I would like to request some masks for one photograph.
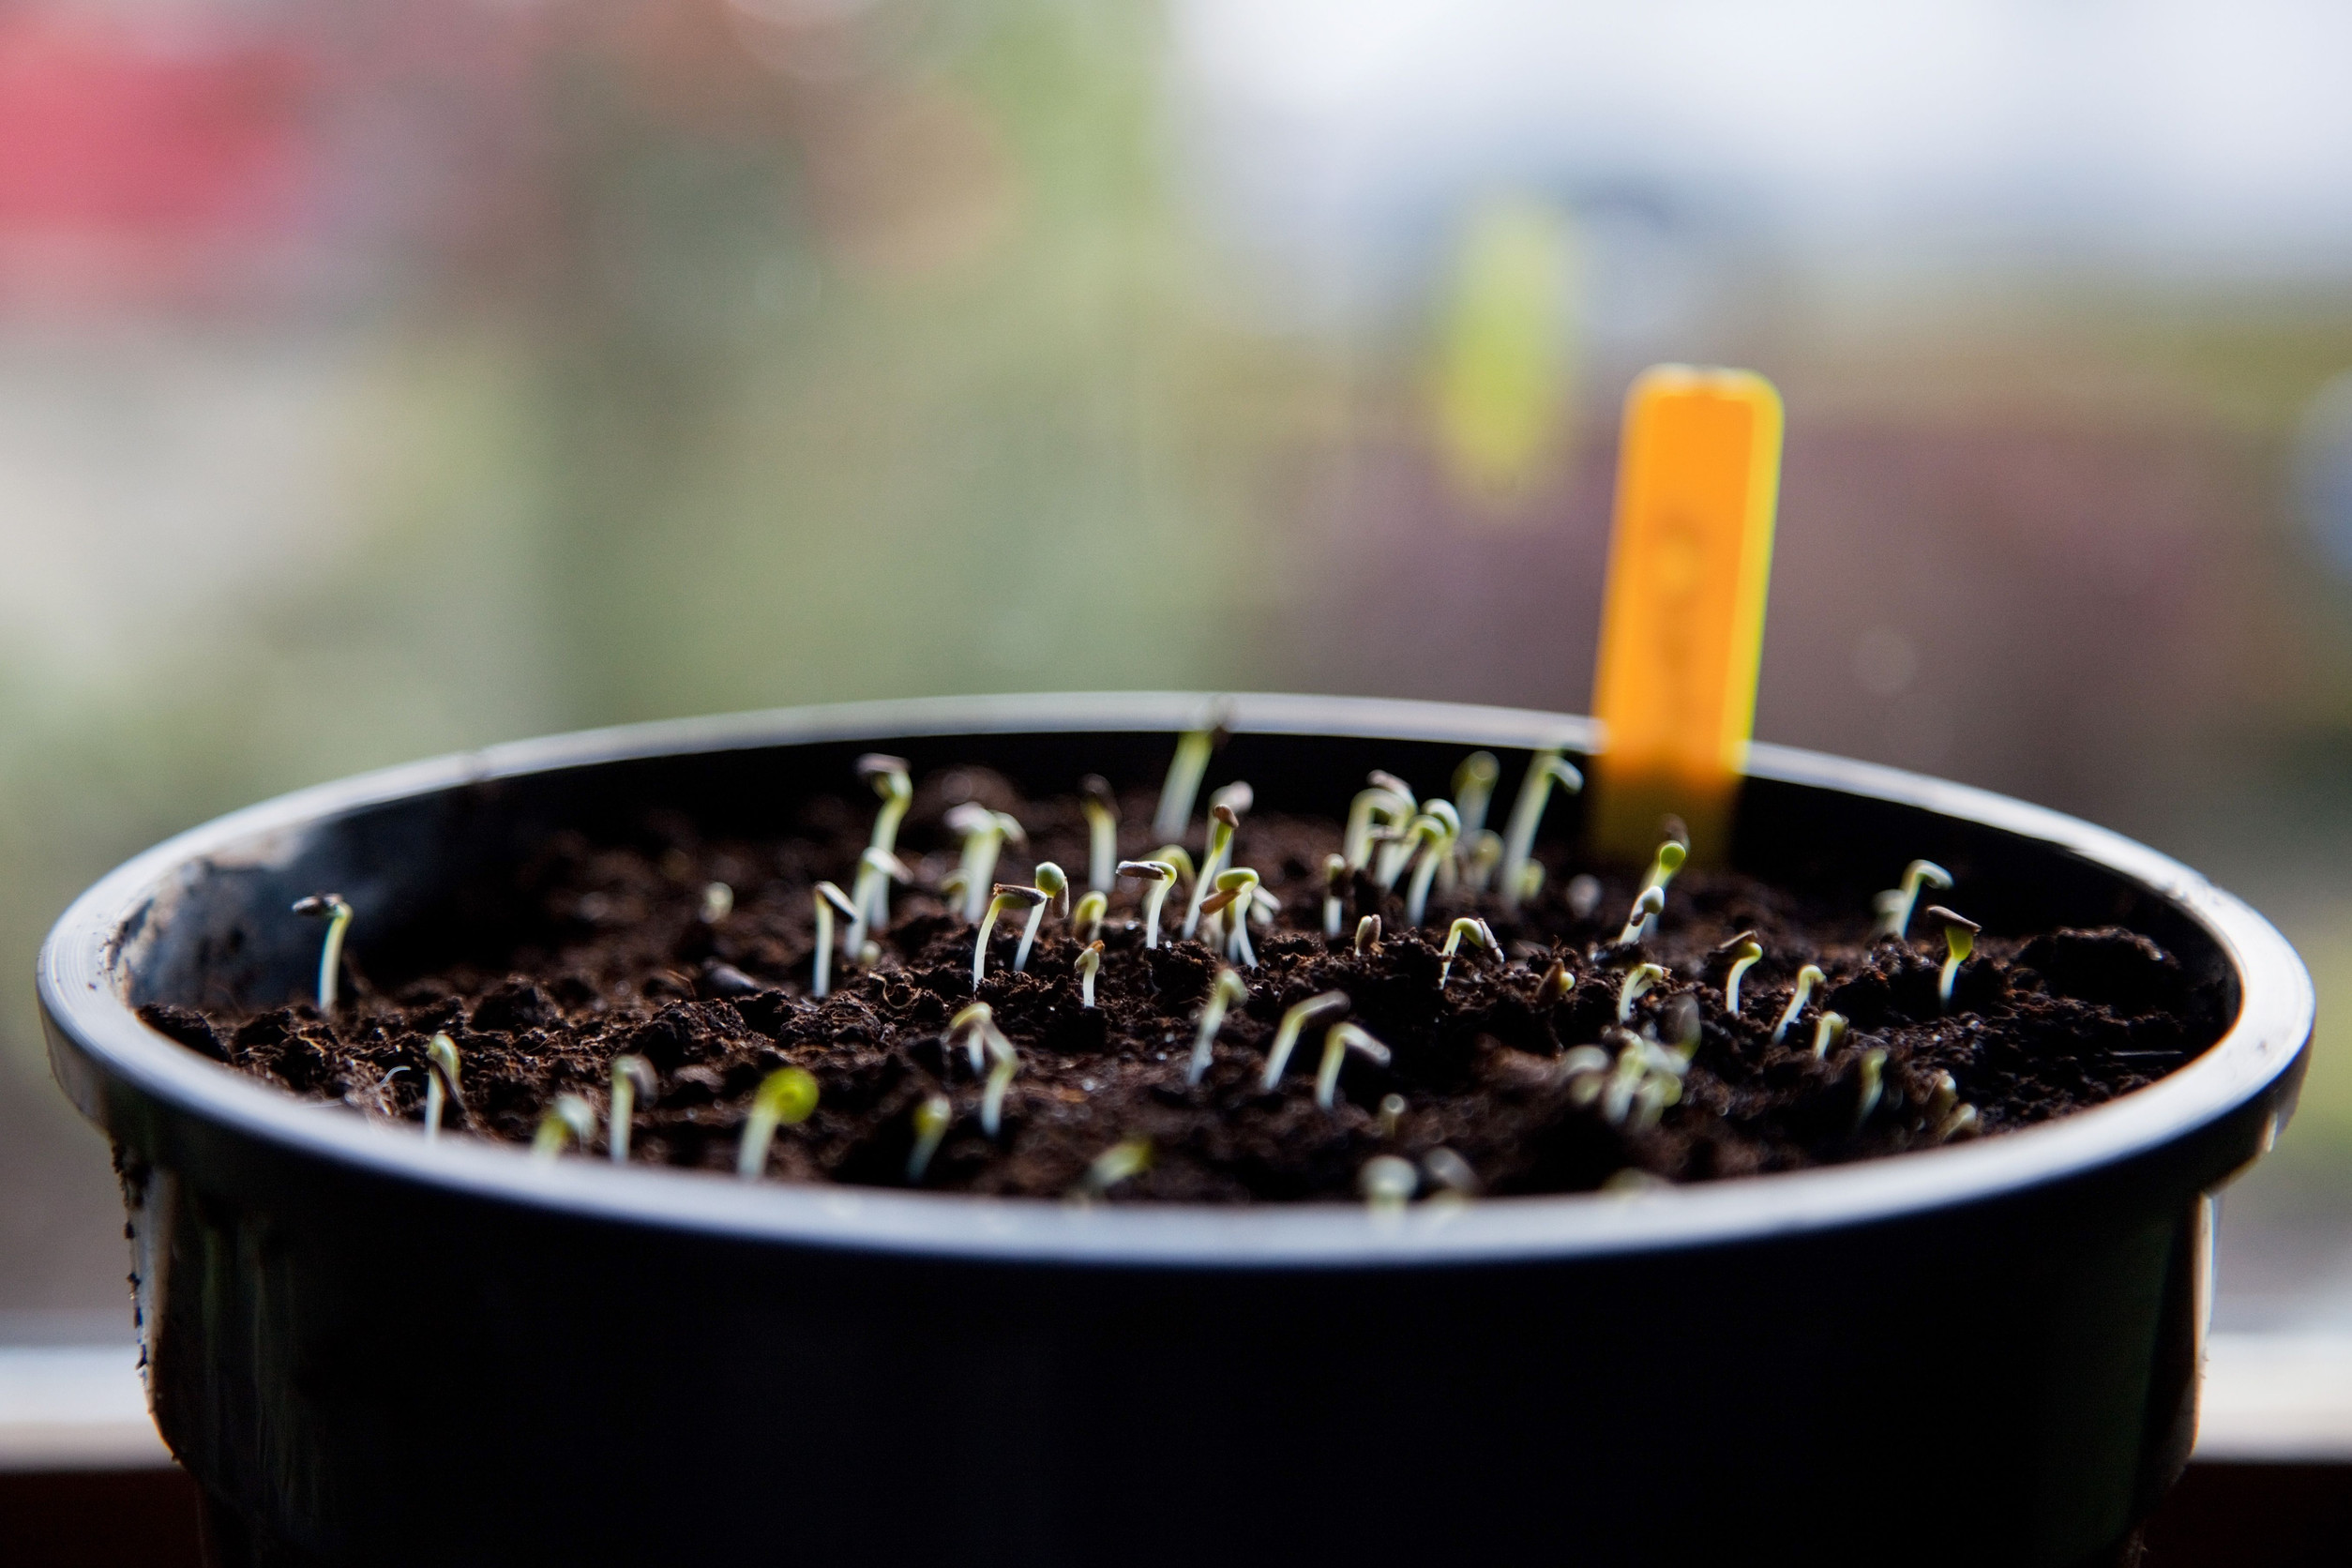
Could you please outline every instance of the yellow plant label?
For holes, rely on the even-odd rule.
[[[1656,849],[1666,815],[1682,819],[1696,860],[1723,862],[1753,723],[1778,488],[1784,415],[1779,396],[1767,380],[1746,371],[1659,365],[1640,374],[1628,395],[1592,711],[1606,726],[1606,750],[1595,760],[1589,819],[1596,850],[1630,860],[1645,859]]]

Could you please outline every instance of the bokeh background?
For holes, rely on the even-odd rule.
[[[2219,1321],[2236,1329],[2352,1327],[2352,1048],[2331,1018],[2352,974],[2352,12],[2320,0],[1527,2],[1380,0],[0,0],[0,1338],[127,1332],[119,1214],[103,1147],[50,1086],[28,982],[40,933],[79,886],[163,834],[284,788],[424,754],[572,726],[780,703],[933,692],[1112,686],[1302,688],[1581,708],[1589,696],[1619,397],[1640,366],[1670,358],[1756,368],[1783,388],[1790,430],[1757,732],[1983,784],[2103,821],[2190,859],[2270,912],[2314,964],[2327,1022],[2300,1119],[2225,1210]]]

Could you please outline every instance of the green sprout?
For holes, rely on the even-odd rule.
[[[1764,955],[1752,931],[1742,931],[1716,948],[1712,956],[1727,958],[1729,962],[1724,986],[1726,1011],[1736,1018],[1741,1010],[1741,984],[1744,975]]]
[[[1003,1100],[1010,1083],[1019,1067],[1018,1056],[1011,1041],[991,1024],[986,1032],[988,1047],[993,1062],[985,1083],[980,1113],[982,1130],[991,1140],[998,1137],[1001,1127]]]
[[[326,919],[327,925],[321,954],[316,989],[318,1009],[322,1016],[331,1016],[337,1003],[341,958],[346,932],[353,917],[353,908],[339,894],[326,893],[306,897],[292,904],[292,912],[307,917]]]
[[[1419,1172],[1410,1161],[1393,1154],[1379,1154],[1367,1160],[1360,1169],[1357,1184],[1359,1193],[1375,1213],[1400,1213],[1418,1189]]]
[[[1033,906],[1017,950],[1013,967],[1016,972],[1023,972],[1045,912],[1050,903],[1059,900],[1066,912],[1068,903],[1068,882],[1066,876],[1054,862],[1037,863],[1033,874],[1034,888],[1046,896],[1046,900]]]
[[[1460,821],[1455,807],[1445,801],[1431,801],[1413,823],[1408,841],[1417,837],[1420,844],[1419,858],[1407,892],[1407,923],[1416,927],[1423,924],[1428,894],[1435,872],[1441,864],[1449,864],[1460,833]]]
[[[1238,815],[1230,805],[1220,803],[1212,807],[1208,841],[1200,871],[1193,877],[1190,905],[1181,929],[1183,937],[1190,938],[1195,935],[1203,911],[1203,902],[1213,878],[1216,877],[1229,852],[1238,822]]]
[[[1960,1105],[1936,1130],[1937,1142],[1946,1142],[1975,1136],[1982,1130],[1981,1117],[1976,1108],[1971,1105]]]
[[[722,923],[731,914],[735,902],[733,890],[730,884],[722,881],[713,881],[704,885],[699,915],[701,924],[714,927]]]
[[[626,1163],[629,1157],[635,1105],[640,1096],[650,1101],[658,1093],[658,1082],[653,1067],[643,1057],[630,1053],[616,1054],[610,1065],[609,1153],[613,1163]]]
[[[1621,1028],[1609,1030],[1604,1038],[1619,1043],[1615,1054],[1600,1046],[1579,1046],[1562,1057],[1562,1075],[1575,1103],[1589,1106],[1597,1103],[1606,1122],[1646,1129],[1655,1126],[1664,1110],[1681,1100],[1688,1061],[1679,1052]]]
[[[1087,775],[1079,781],[1080,807],[1089,828],[1089,889],[1108,895],[1112,886],[1117,857],[1116,843],[1120,817],[1117,797],[1107,780],[1098,775]]]
[[[963,919],[979,920],[988,903],[997,860],[1004,842],[1026,845],[1026,833],[1014,818],[972,802],[962,803],[945,813],[944,825],[963,838],[957,875],[960,879]]]
[[[1164,859],[1156,860],[1122,862],[1117,868],[1119,877],[1140,881],[1145,883],[1143,905],[1146,927],[1145,949],[1155,949],[1159,943],[1161,912],[1169,891],[1176,881],[1177,871],[1173,865]]]
[[[1093,1160],[1068,1194],[1068,1201],[1080,1206],[1088,1205],[1106,1196],[1110,1188],[1150,1169],[1153,1156],[1152,1145],[1147,1138],[1131,1138],[1113,1145]]]
[[[1104,952],[1104,943],[1096,939],[1081,950],[1075,961],[1074,969],[1080,981],[1082,1009],[1092,1009],[1096,1006],[1095,994],[1096,980]]]
[[[594,1108],[579,1093],[559,1093],[535,1125],[531,1153],[535,1159],[553,1161],[568,1145],[584,1148],[593,1138],[596,1128]]]
[[[1858,1071],[1858,1107],[1853,1125],[1856,1132],[1861,1130],[1878,1105],[1883,1093],[1883,1074],[1888,1053],[1883,1048],[1874,1048],[1862,1053]]]
[[[1466,938],[1474,948],[1483,948],[1499,963],[1504,957],[1498,942],[1487,924],[1481,918],[1465,916],[1455,919],[1451,925],[1440,953],[1442,960],[1440,978],[1440,990],[1447,983],[1455,955]]]
[[[1558,748],[1546,748],[1534,752],[1511,814],[1500,872],[1502,896],[1507,912],[1515,914],[1523,899],[1534,891],[1527,886],[1524,871],[1530,864],[1534,840],[1555,783],[1574,793],[1582,791],[1583,775],[1562,759]]]
[[[1099,944],[1100,930],[1108,912],[1108,895],[1099,891],[1090,890],[1078,900],[1072,919],[1073,932],[1080,942]]]
[[[1957,1082],[1950,1072],[1938,1074],[1930,1094],[1926,1108],[1927,1121],[1939,1123],[1958,1104]]]
[[[1373,787],[1385,791],[1398,805],[1382,828],[1374,834],[1381,844],[1374,862],[1375,881],[1384,889],[1393,887],[1412,851],[1412,824],[1421,808],[1410,786],[1398,776],[1376,768],[1366,776]]]
[[[993,1022],[993,1010],[987,1003],[974,1002],[960,1009],[950,1020],[943,1041],[943,1047],[950,1051],[959,1039],[965,1043],[972,1071],[976,1074],[983,1070],[985,1055],[1012,1049],[1011,1045]]]
[[[807,1120],[816,1109],[820,1096],[819,1082],[811,1074],[796,1066],[785,1066],[766,1075],[756,1092],[738,1143],[737,1174],[743,1180],[758,1180],[764,1173],[774,1135],[779,1125],[794,1125]]]
[[[1942,906],[1931,906],[1926,912],[1930,917],[1942,923],[1947,953],[1938,979],[1938,1003],[1945,1013],[1951,1010],[1952,993],[1958,971],[1973,953],[1976,936],[1983,929],[1978,924]]]
[[[1289,1059],[1304,1029],[1310,1023],[1345,1015],[1353,1004],[1346,992],[1330,991],[1311,996],[1294,1004],[1285,1012],[1270,1048],[1266,1066],[1261,1080],[1261,1090],[1272,1091],[1276,1087]]]
[[[830,988],[830,968],[835,934],[835,917],[837,913],[852,920],[857,917],[857,909],[849,897],[835,882],[824,881],[817,883],[812,891],[815,924],[815,945],[812,972],[812,996],[821,1000],[828,995]]]
[[[1825,972],[1816,965],[1808,963],[1801,968],[1796,977],[1791,996],[1787,1007],[1774,1028],[1772,1037],[1772,1043],[1779,1045],[1807,1004],[1815,988],[1825,983],[1827,978]]]
[[[1630,1022],[1634,1006],[1640,997],[1667,976],[1669,972],[1663,966],[1652,962],[1645,962],[1627,969],[1621,983],[1616,1016],[1621,1025]]]
[[[1452,780],[1453,802],[1459,816],[1460,831],[1466,837],[1483,830],[1494,787],[1500,776],[1500,761],[1491,752],[1481,750],[1468,755],[1457,767]]]
[[[1227,709],[1221,703],[1210,713],[1208,726],[1185,732],[1180,737],[1159,796],[1153,830],[1164,838],[1181,837],[1189,822],[1193,806],[1209,762],[1221,739]]]
[[[1504,848],[1501,837],[1490,829],[1466,830],[1464,836],[1464,884],[1472,894],[1484,894],[1488,888],[1503,855]]]
[[[1654,933],[1666,889],[1688,858],[1687,836],[1678,820],[1669,819],[1669,836],[1659,846],[1642,884],[1642,892],[1656,891],[1662,896],[1657,909],[1646,917],[1638,934],[1646,937]],[[1677,833],[1683,834],[1680,838],[1671,835]]]
[[[1651,886],[1643,889],[1635,900],[1627,920],[1616,940],[1618,945],[1627,945],[1639,941],[1649,924],[1663,911],[1666,894],[1662,887]]]
[[[1343,837],[1343,856],[1350,871],[1367,867],[1376,832],[1399,833],[1418,809],[1413,793],[1393,776],[1377,770],[1371,776],[1372,783],[1352,799]]]
[[[1343,897],[1351,880],[1351,873],[1344,855],[1334,853],[1326,856],[1324,867],[1325,895],[1323,904],[1324,929],[1327,939],[1337,940],[1342,934],[1344,919]]]
[[[917,1105],[912,1114],[914,1138],[907,1168],[907,1180],[910,1184],[920,1184],[929,1165],[953,1123],[953,1104],[945,1094],[934,1093]]]
[[[895,853],[896,837],[913,794],[908,763],[903,759],[880,753],[867,753],[856,760],[855,772],[872,787],[881,801],[868,847],[886,856]],[[866,890],[871,903],[860,902],[865,925],[876,929],[886,929],[889,924],[888,885],[877,883]]]
[[[1956,1080],[1949,1072],[1939,1074],[1926,1108],[1926,1123],[1935,1140],[1939,1143],[1972,1135],[1981,1130],[1981,1119],[1975,1108],[1959,1102]]]
[[[1443,1191],[1438,1197],[1458,1199],[1479,1196],[1482,1184],[1470,1162],[1453,1149],[1441,1145],[1428,1151],[1422,1158],[1422,1168],[1431,1182]]]
[[[1354,951],[1359,957],[1367,957],[1379,952],[1383,928],[1380,917],[1377,914],[1369,914],[1359,919],[1353,942]]]
[[[1877,918],[1873,933],[1874,938],[1887,936],[1906,938],[1913,909],[1922,885],[1942,891],[1952,887],[1952,879],[1950,873],[1936,864],[1922,859],[1915,859],[1906,867],[1897,888],[1878,893],[1873,900]]]
[[[1383,1067],[1392,1061],[1392,1054],[1385,1045],[1353,1022],[1343,1021],[1333,1026],[1326,1033],[1324,1048],[1317,1078],[1316,1103],[1326,1111],[1334,1108],[1339,1074],[1346,1056],[1350,1050]]]
[[[1551,1005],[1564,999],[1574,988],[1576,981],[1562,960],[1555,959],[1546,970],[1538,986],[1535,1002],[1538,1006]]]
[[[972,966],[972,985],[976,993],[983,980],[988,942],[993,927],[1001,914],[1017,908],[1026,908],[1032,911],[1032,926],[1050,896],[1040,887],[1001,883],[995,885],[994,894],[987,905],[977,931]]]
[[[1404,1096],[1395,1093],[1390,1093],[1382,1097],[1379,1107],[1379,1124],[1381,1138],[1393,1141],[1398,1134],[1403,1117],[1409,1108]]]
[[[1186,1076],[1188,1086],[1199,1083],[1210,1066],[1214,1041],[1230,1005],[1247,1001],[1247,986],[1233,969],[1220,967],[1197,1021],[1196,1039]]]
[[[460,1090],[460,1054],[453,1038],[446,1032],[434,1033],[427,1047],[427,1089],[424,1133],[428,1142],[435,1139],[440,1129],[445,1100],[458,1106],[461,1116],[465,1112]]]
[[[1823,1012],[1817,1019],[1813,1043],[1813,1055],[1817,1060],[1826,1060],[1832,1051],[1841,1044],[1848,1032],[1848,1021],[1844,1015],[1832,1010]]]
[[[912,882],[912,872],[891,852],[869,846],[861,853],[858,871],[851,892],[851,900],[855,912],[844,941],[844,954],[855,956],[862,964],[869,961],[864,957],[870,929],[886,927],[889,903],[887,883],[894,881],[902,884]]]
[[[1223,872],[1216,879],[1217,891],[1199,906],[1201,913],[1225,913],[1229,929],[1223,942],[1228,958],[1253,969],[1258,962],[1248,934],[1248,917],[1263,891],[1259,875],[1254,868],[1239,867]]]

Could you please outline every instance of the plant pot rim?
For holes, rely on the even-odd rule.
[[[2005,796],[1899,770],[1762,743],[1750,747],[1750,776],[1886,799],[2046,842],[2139,882],[2177,906],[2209,934],[2239,978],[2241,1011],[2218,1043],[2153,1084],[2087,1110],[1983,1140],[1874,1160],[1641,1192],[1503,1198],[1382,1216],[1352,1204],[1069,1206],[1049,1200],[733,1180],[590,1159],[534,1160],[520,1149],[466,1138],[439,1140],[294,1095],[181,1047],[143,1025],[122,994],[119,961],[126,938],[192,866],[272,863],[294,852],[311,823],[404,797],[514,776],[662,755],[957,733],[1184,731],[1221,701],[1236,732],[1434,740],[1497,748],[1596,749],[1601,727],[1584,716],[1456,703],[1297,695],[1106,692],[870,701],[633,725],[516,742],[369,773],[295,792],[213,820],[129,859],[75,899],[51,930],[38,957],[38,987],[56,1078],[86,1116],[106,1126],[109,1093],[127,1091],[223,1128],[367,1176],[596,1221],[694,1231],[763,1243],[1039,1264],[1276,1268],[1494,1263],[1666,1250],[1881,1222],[1946,1206],[1990,1201],[2150,1153],[2256,1100],[2286,1073],[2309,1041],[2315,1006],[2311,980],[2292,948],[2266,919],[2182,864],[2109,830]],[[2284,1107],[2264,1123],[2258,1149],[2271,1144]]]

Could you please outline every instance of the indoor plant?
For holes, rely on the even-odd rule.
[[[2002,868],[1987,922],[2123,920],[2238,992],[2236,1025],[2189,1066],[2114,1104],[1980,1144],[1850,1167],[1642,1195],[1513,1199],[1392,1217],[1349,1208],[1099,1211],[923,1195],[696,1182],[441,1142],[297,1102],[181,1050],[138,1024],[136,1003],[297,993],[316,961],[316,930],[281,918],[293,898],[334,884],[380,928],[462,915],[450,892],[562,826],[593,829],[656,800],[715,823],[773,822],[780,800],[835,788],[857,753],[882,742],[926,765],[977,760],[1020,778],[1154,772],[1202,699],[1133,696],[987,700],[813,711],[535,742],[313,790],[194,831],[116,871],[68,912],[44,952],[39,982],[60,1081],[121,1148],[158,1419],[210,1494],[229,1560],[656,1560],[776,1545],[816,1560],[955,1554],[989,1560],[1419,1560],[1435,1551],[1653,1561],[1769,1545],[1812,1560],[2098,1561],[2162,1494],[2192,1440],[2209,1191],[2266,1146],[2291,1099],[2311,1022],[2309,980],[2275,931],[2181,867],[2095,828],[1976,791],[1759,746],[1737,826],[1742,868],[1786,880],[1839,881],[1917,853]],[[1239,699],[1230,760],[1267,800],[1336,814],[1367,765],[1450,767],[1463,746],[1585,748],[1590,730],[1562,716],[1417,703]]]

